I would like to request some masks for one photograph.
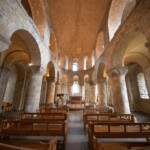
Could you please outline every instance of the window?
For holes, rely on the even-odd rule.
[[[75,62],[73,62],[73,71],[78,71],[78,64],[75,60]]]
[[[84,57],[84,69],[85,71],[88,67],[88,58],[86,57]]]
[[[140,98],[145,99],[149,99],[149,97],[146,84],[144,74],[142,73],[138,73],[137,78],[140,95]]]
[[[92,53],[92,68],[94,66],[95,62],[94,50]]]
[[[74,82],[73,87],[73,94],[78,94],[79,92],[79,84],[76,82]]]

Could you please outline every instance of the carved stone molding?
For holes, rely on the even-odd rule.
[[[126,67],[123,67],[119,68],[113,68],[107,71],[107,75],[111,78],[117,76],[126,75],[128,71],[128,68]]]

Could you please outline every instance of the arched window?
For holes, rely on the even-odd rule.
[[[138,85],[140,94],[140,98],[145,99],[149,99],[149,97],[146,84],[144,74],[142,73],[138,73],[137,76]]]
[[[74,82],[73,85],[73,91],[72,89],[73,94],[79,94],[79,86],[78,82]]]
[[[92,68],[94,66],[95,62],[95,54],[93,50],[92,55]]]
[[[73,62],[73,68],[72,66],[73,71],[78,71],[78,62],[76,61]]]
[[[84,57],[84,69],[85,71],[88,67],[88,57]]]

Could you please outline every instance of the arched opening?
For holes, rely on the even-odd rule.
[[[78,71],[78,59],[74,59],[72,67],[73,72],[74,71]]]
[[[108,105],[112,105],[113,101],[112,103],[111,94],[111,90],[109,81],[107,80],[106,71],[105,65],[102,61],[102,63],[100,63],[98,68],[97,75],[97,91],[98,89],[97,94],[98,102],[99,106],[106,106],[108,103]]]
[[[22,110],[24,107],[25,96],[27,87],[27,77],[28,71],[30,72],[33,68],[29,65],[31,62],[37,66],[40,62],[40,55],[38,50],[39,50],[36,42],[30,33],[24,30],[18,30],[12,35],[11,39],[12,43],[8,49],[1,54],[2,55],[1,64],[2,68],[3,68],[0,75],[5,76],[6,81],[3,81],[3,86],[0,86],[1,92],[0,102],[1,101],[8,101],[13,105],[13,109],[18,110]],[[33,44],[32,46],[29,44]],[[34,55],[37,54],[37,56]],[[39,53],[39,58],[38,56]]]
[[[145,73],[141,72],[137,74],[138,88],[139,88],[140,98],[143,99],[149,99],[148,91],[147,88],[145,80],[144,74]]]
[[[135,63],[131,63],[129,64],[128,65],[128,72],[126,76],[126,81],[128,93],[129,101],[130,105],[130,109],[133,111],[148,111],[143,109],[143,104],[144,106],[146,102],[147,104],[145,105],[148,105],[147,101],[144,100],[150,99],[149,98],[149,94],[147,88],[147,86],[144,73],[143,70],[139,64]]]
[[[79,95],[80,94],[80,90],[79,81],[77,80],[79,80],[78,76],[74,75],[76,76],[73,76],[73,80],[72,91],[72,95]]]
[[[115,53],[114,61],[113,64],[119,68],[123,66],[129,67],[128,68],[128,72],[126,76],[126,82],[128,97],[131,111],[138,111],[149,112],[149,110],[145,106],[149,106],[149,104],[145,101],[143,101],[140,92],[139,83],[141,82],[136,79],[138,79],[137,77],[139,73],[144,73],[144,70],[146,70],[146,68],[150,67],[150,54],[149,50],[145,47],[145,42],[146,44],[147,40],[143,34],[137,32],[133,32],[128,34],[127,34],[120,43]],[[149,93],[149,91],[143,90],[143,92]],[[147,79],[145,84],[147,85]],[[143,82],[142,82],[143,84],[145,83]]]
[[[40,50],[37,43],[32,35],[27,31],[20,29],[22,30],[18,30],[14,32],[11,38],[12,44],[11,46],[15,49],[18,49],[19,48],[29,54],[30,58],[30,63],[35,66],[40,66],[41,62],[41,57]]]
[[[27,72],[29,68],[28,64],[29,62],[29,56],[26,54],[27,53],[14,51],[13,53],[9,53],[9,54],[5,56],[4,60],[2,65],[4,69],[2,71],[1,77],[4,76],[5,76],[6,80],[5,80],[6,82],[3,81],[3,89],[1,86],[1,98],[3,102],[6,102],[12,104],[13,109],[16,110],[22,110],[24,106],[25,95],[26,91],[27,83]],[[5,71],[5,70],[8,70],[7,75]]]
[[[88,68],[88,57],[86,55],[84,58],[84,70],[87,70]]]
[[[91,57],[92,63],[92,68],[95,64],[95,52],[93,50]]]
[[[118,45],[115,51],[113,61],[113,66],[119,67],[126,66],[130,63],[132,62],[136,62],[136,63],[140,64],[140,65],[143,69],[148,67],[150,63],[150,54],[149,50],[145,47],[145,44],[147,41],[146,37],[141,33],[137,32],[131,32],[127,34],[126,34]]]
[[[41,103],[45,104],[45,103],[49,105],[49,104],[54,103],[55,89],[55,68],[53,63],[51,62],[49,62],[47,66],[46,73],[46,83],[45,83],[44,79],[42,83],[41,93],[43,93],[41,96]]]

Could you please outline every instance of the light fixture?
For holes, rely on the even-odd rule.
[[[31,66],[34,64],[30,63],[27,65]]]

